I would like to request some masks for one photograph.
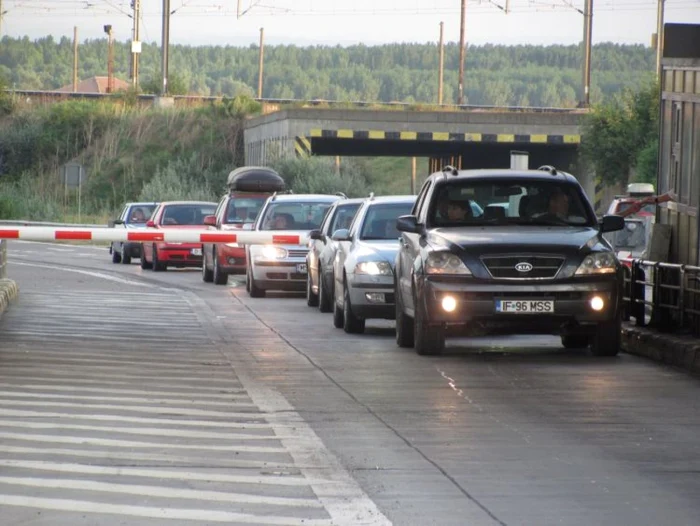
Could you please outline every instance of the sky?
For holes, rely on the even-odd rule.
[[[445,42],[458,42],[460,27],[460,0],[170,0],[170,43],[193,45],[225,45],[240,46],[257,45],[263,27],[266,44],[328,45],[379,44],[394,42],[438,42],[440,22],[444,22]],[[584,0],[510,0],[505,13],[506,0],[468,0],[465,30],[468,44],[574,44],[582,41]],[[73,36],[73,28],[77,25],[79,40],[104,38],[103,25],[112,24],[114,37],[118,41],[131,41],[133,24],[131,0],[0,0],[4,12],[0,34],[14,37]],[[657,0],[593,0],[593,42],[639,43],[650,46],[652,32],[656,30]],[[141,41],[161,43],[163,0],[142,0]],[[700,0],[666,0],[665,22],[700,23]],[[238,16],[239,3],[242,16]]]

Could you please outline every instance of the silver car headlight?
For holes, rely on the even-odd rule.
[[[368,261],[358,263],[355,267],[354,273],[356,274],[375,275],[373,276],[382,275],[393,275],[392,267],[390,263],[385,261]]]
[[[599,252],[587,255],[576,271],[574,275],[589,275],[614,273],[616,270],[616,263],[614,254],[611,252]]]
[[[261,259],[275,260],[284,259],[287,257],[288,253],[286,249],[279,247],[271,245],[266,245],[262,250],[260,254]]]
[[[472,275],[472,273],[457,255],[447,252],[432,252],[427,258],[425,264],[425,273],[431,275],[439,274],[448,275]]]

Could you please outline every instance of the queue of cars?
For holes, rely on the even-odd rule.
[[[246,288],[251,297],[263,297],[268,290],[305,291],[307,305],[332,314],[333,324],[349,333],[363,333],[367,318],[395,319],[397,345],[414,348],[420,355],[441,354],[447,337],[478,333],[560,335],[564,348],[590,348],[595,356],[613,356],[620,350],[623,271],[612,247],[602,234],[624,229],[624,218],[610,214],[598,219],[580,184],[573,176],[546,165],[537,170],[460,170],[450,167],[429,176],[417,196],[389,196],[348,199],[343,195],[299,194],[271,192],[259,208],[250,196],[240,196],[236,206],[233,190],[218,203],[190,203],[190,223],[223,229],[236,228],[280,232],[281,244],[243,246]],[[238,256],[228,255],[220,262],[221,246],[171,247],[155,245],[142,248],[142,267],[193,264],[199,259],[205,281],[223,282],[224,263],[241,273],[243,265]],[[166,220],[185,203],[160,203],[145,226],[152,228],[167,228]],[[293,240],[309,238],[305,245],[283,243],[286,231]],[[245,202],[245,212],[229,215],[231,208],[240,208]],[[248,168],[248,173],[262,172],[270,169]],[[275,182],[274,173],[263,176]],[[264,194],[270,187],[256,189]]]

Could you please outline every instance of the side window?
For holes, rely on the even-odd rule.
[[[355,234],[364,221],[364,217],[366,213],[368,206],[363,205],[357,213],[353,219],[351,224],[349,230],[351,236],[355,236]]]
[[[127,204],[122,210],[120,215],[119,218],[123,220],[126,220],[128,217],[128,213],[129,207]]]
[[[327,214],[321,226],[321,231],[328,235],[332,235],[332,232],[330,231],[330,227],[334,219],[334,216],[337,215],[338,207],[332,207],[330,211]]]
[[[422,215],[423,205],[431,187],[432,182],[429,180],[424,183],[424,184],[419,194],[412,210],[411,214],[418,218]]]

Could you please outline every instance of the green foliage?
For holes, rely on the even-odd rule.
[[[14,101],[11,95],[7,91],[7,82],[5,74],[0,74],[0,117],[2,117],[11,114],[13,111],[15,106]]]
[[[144,185],[137,200],[146,201],[198,200],[218,202],[218,195],[211,187],[209,181],[214,178],[212,173],[203,174],[199,168],[198,153],[187,158],[179,158],[168,162],[166,166],[158,169],[153,178]]]
[[[637,182],[651,183],[656,187],[657,183],[658,163],[658,153],[659,143],[658,138],[654,138],[641,150],[639,152],[636,159],[636,178]]]
[[[332,161],[326,158],[315,157],[307,158],[290,158],[280,159],[273,163],[273,167],[285,180],[288,186],[296,193],[318,193],[333,194],[341,191],[349,197],[367,196],[369,192],[366,179],[351,162],[341,166],[340,172],[337,171]]]
[[[239,119],[250,115],[259,114],[262,110],[262,104],[258,102],[248,95],[243,94],[237,96],[230,100],[225,98],[221,103],[226,115]]]
[[[267,98],[350,101],[398,101],[421,104],[434,104],[437,100],[438,51],[434,44],[402,44],[300,47],[291,45],[266,46],[263,96]],[[580,66],[582,59],[581,45],[519,46],[485,45],[469,47],[466,57],[465,95],[470,104],[491,105],[575,106],[581,94]],[[198,46],[170,45],[169,93],[234,97],[238,95],[254,96],[258,78],[258,47]],[[70,84],[72,77],[72,41],[67,38],[55,39],[47,37],[36,40],[4,37],[0,53],[0,70],[9,73],[8,82],[20,89],[54,89]],[[601,42],[593,47],[591,97],[594,102],[600,102],[627,87],[631,87],[653,77],[655,50],[641,45],[621,45]],[[160,49],[158,43],[144,43],[140,61],[142,88],[145,93],[160,93]],[[104,75],[104,39],[82,42],[80,50],[79,78]],[[457,96],[459,47],[455,42],[445,46],[444,103],[455,103]],[[115,42],[115,73],[117,77],[128,79],[130,42]]]
[[[596,106],[584,121],[582,143],[581,147],[584,158],[590,162],[598,175],[606,184],[627,183],[632,169],[638,167],[638,177],[656,182],[656,166],[654,160],[658,155],[658,110],[659,90],[658,85],[649,83],[637,91],[625,90],[621,95],[608,102]]]
[[[21,218],[27,220],[41,220],[48,221],[57,220],[61,217],[62,209],[59,192],[55,180],[53,184],[45,179],[40,181],[28,174],[24,174],[15,181],[0,181],[0,219],[12,219]]]

